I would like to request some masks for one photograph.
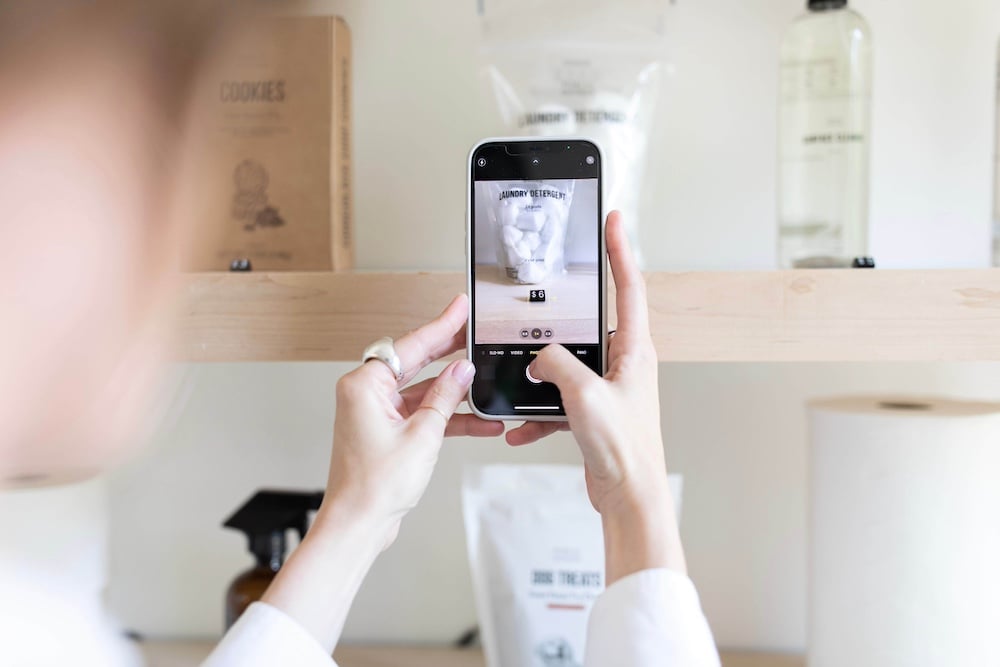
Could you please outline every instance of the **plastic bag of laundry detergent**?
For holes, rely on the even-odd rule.
[[[575,180],[556,180],[552,181],[491,181],[486,183],[489,199],[488,216],[497,236],[498,263],[510,280],[524,284],[537,284],[563,271],[566,234]]]
[[[622,210],[634,249],[638,249],[635,233],[643,169],[663,68],[666,3],[662,0],[621,0],[613,3],[602,0],[477,0],[484,44],[482,53],[486,86],[497,107],[504,134],[511,136],[539,136],[582,137],[596,142],[602,150],[605,175],[605,208]]]
[[[604,546],[600,516],[593,508],[587,494],[583,466],[566,465],[492,465],[466,468],[463,483],[463,513],[480,630],[488,667],[582,667],[588,617],[593,603],[604,589]],[[681,477],[669,476],[678,513],[680,508]]]

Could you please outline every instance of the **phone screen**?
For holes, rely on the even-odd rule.
[[[550,344],[561,344],[599,375],[604,369],[602,328],[604,271],[600,153],[592,143],[580,140],[564,141],[514,141],[482,143],[471,156],[470,259],[472,315],[471,358],[477,370],[470,395],[477,410],[488,415],[527,419],[565,415],[558,389],[552,384],[537,381],[526,370],[538,351]]]

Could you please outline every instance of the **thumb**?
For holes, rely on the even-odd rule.
[[[569,389],[582,386],[599,378],[597,375],[566,348],[559,344],[551,344],[541,350],[529,367],[531,375],[537,379],[555,384],[564,396]]]
[[[469,360],[462,359],[452,363],[439,375],[426,391],[419,406],[410,419],[411,425],[417,428],[428,429],[443,438],[446,426],[460,403],[466,396],[475,374],[475,368]]]

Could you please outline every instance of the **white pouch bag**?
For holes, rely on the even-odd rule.
[[[605,210],[621,209],[636,254],[642,249],[635,234],[646,152],[655,115],[665,52],[666,0],[476,0],[482,32],[483,76],[489,96],[495,102],[504,133],[510,136],[576,136],[594,140],[602,149],[605,172]]]
[[[570,465],[494,465],[467,467],[463,481],[463,508],[468,550],[481,635],[488,667],[582,667],[589,610],[604,588],[604,547],[600,515],[593,509],[586,491],[583,467]],[[678,515],[680,510],[681,477],[669,476]]]

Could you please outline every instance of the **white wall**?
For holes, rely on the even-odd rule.
[[[774,266],[776,144],[777,50],[785,25],[804,10],[805,0],[677,0],[667,9],[668,54],[672,67],[661,94],[659,121],[652,135],[641,210],[643,254],[650,269],[709,269],[770,268]],[[883,267],[982,266],[988,263],[997,40],[1000,35],[1000,4],[991,0],[854,0],[851,4],[869,19],[875,40],[875,95],[873,109],[872,252]],[[356,196],[358,203],[357,257],[360,268],[460,269],[463,261],[464,158],[471,144],[501,128],[478,80],[478,32],[474,0],[438,0],[434,2],[312,0],[308,8],[339,10],[351,23],[355,41]],[[434,245],[426,242],[428,230],[436,230]]]
[[[718,640],[729,646],[800,649],[805,645],[805,456],[803,400],[824,394],[889,390],[1000,400],[996,365],[690,365],[661,365],[664,423],[670,468],[686,475],[683,529],[692,569]],[[318,488],[324,481],[333,412],[333,385],[345,364],[242,364],[180,367],[177,405],[144,455],[118,475],[113,484],[113,603],[130,626],[150,633],[208,635],[220,630],[223,590],[231,577],[249,562],[241,537],[217,527],[223,518],[259,485]],[[797,0],[680,0],[669,9],[673,75],[667,80],[643,195],[643,251],[650,268],[770,268],[774,261],[775,54],[783,27],[805,4]],[[988,256],[996,44],[1000,31],[1000,3],[990,0],[855,0],[874,28],[876,51],[872,222],[873,252],[882,266],[984,266]],[[355,44],[357,259],[363,269],[460,269],[463,262],[464,158],[471,143],[495,130],[488,106],[482,103],[476,69],[477,32],[473,0],[422,2],[353,0],[309,5],[340,9],[352,26]],[[449,442],[424,503],[407,519],[397,545],[381,558],[362,590],[346,629],[347,637],[447,641],[474,622],[458,508],[459,467],[467,461],[576,460],[571,441],[567,438],[512,452],[500,442]]]
[[[999,364],[733,364],[661,365],[662,416],[669,468],[686,476],[682,530],[691,569],[718,640],[726,646],[801,649],[805,643],[806,459],[804,400],[820,396],[866,392],[936,393],[973,399],[1000,400]],[[234,575],[251,563],[241,534],[220,528],[221,521],[258,487],[321,488],[325,481],[332,421],[334,382],[351,364],[287,364],[188,365],[178,369],[180,399],[150,447],[112,480],[112,604],[129,626],[151,635],[210,636],[221,630],[223,591]],[[345,630],[348,638],[447,642],[475,622],[459,507],[460,468],[468,462],[575,462],[579,459],[571,440],[563,435],[538,446],[511,450],[500,441],[449,440],[424,500],[406,520],[397,543],[382,556],[363,587]]]
[[[224,590],[236,573],[252,565],[242,534],[220,528],[221,522],[259,487],[321,489],[325,485],[334,413],[333,390],[337,378],[353,364],[282,364],[221,364],[177,368],[181,399],[147,451],[116,476],[112,484],[113,524],[111,605],[129,626],[152,635],[206,636],[221,631]],[[570,438],[561,437],[534,448],[514,451],[498,439],[488,441],[450,440],[442,455],[426,498],[404,524],[396,545],[380,557],[352,612],[345,634],[350,637],[443,641],[453,639],[475,623],[459,506],[459,481],[463,464],[471,462],[577,461],[578,455]]]

